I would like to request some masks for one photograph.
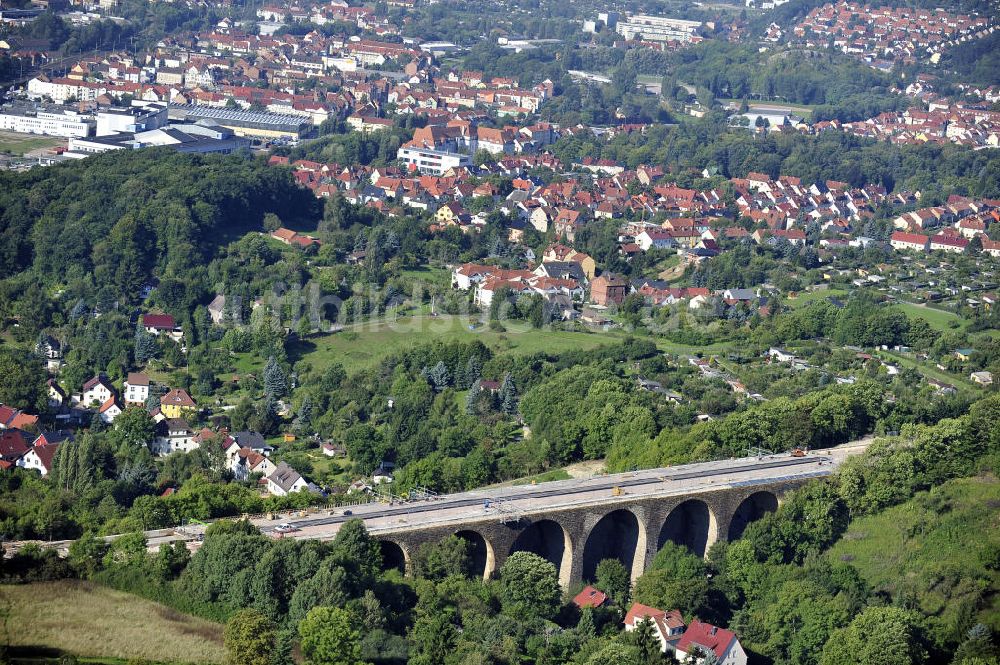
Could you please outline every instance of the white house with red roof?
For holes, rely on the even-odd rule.
[[[104,423],[109,424],[113,423],[116,418],[122,413],[123,409],[116,396],[112,396],[102,404],[98,410],[98,414],[100,418]]]
[[[238,481],[244,481],[256,474],[263,478],[270,476],[278,467],[267,457],[249,448],[240,448],[237,452],[230,464],[230,470],[234,473],[234,478]]]
[[[970,242],[967,238],[961,236],[938,234],[930,238],[930,249],[937,251],[945,251],[953,253],[964,253]]]
[[[17,466],[27,469],[32,469],[38,471],[43,477],[49,474],[52,469],[55,455],[58,449],[61,444],[55,443],[50,444],[34,446],[25,453],[17,462]]]
[[[681,613],[676,609],[665,611],[638,603],[634,603],[625,616],[624,625],[626,632],[634,631],[640,623],[647,619],[652,623],[654,631],[661,646],[661,652],[673,651],[676,644],[684,632],[685,626]]]
[[[747,665],[747,656],[734,632],[694,619],[689,625],[675,645],[675,652],[677,659],[681,662],[702,663],[709,651],[714,654],[716,663],[720,665]]]
[[[183,335],[182,330],[177,325],[174,317],[168,314],[145,314],[142,318],[142,325],[145,331],[150,334],[157,335],[163,334],[178,342],[182,339]]]
[[[900,231],[892,232],[890,239],[890,244],[894,250],[927,251],[929,244],[929,240],[928,236]]]

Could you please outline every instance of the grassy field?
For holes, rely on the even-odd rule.
[[[615,344],[621,339],[618,335],[551,330],[532,330],[520,323],[507,323],[507,332],[494,332],[481,325],[470,331],[466,317],[446,316],[434,317],[406,317],[395,322],[377,322],[357,324],[337,333],[313,336],[291,347],[290,356],[296,360],[304,360],[318,370],[339,361],[349,373],[368,367],[393,353],[423,342],[439,341],[481,341],[495,352],[511,352],[525,354],[542,351],[559,352],[574,349],[592,349],[604,344]]]
[[[976,592],[972,579],[983,580],[993,592],[992,599],[986,591],[986,607],[980,611],[979,619],[996,628],[1000,623],[1000,596],[995,593],[1000,583],[1000,571],[990,569],[988,563],[1000,547],[1000,481],[990,475],[951,481],[880,514],[854,521],[845,535],[827,554],[832,561],[849,561],[875,589],[889,592],[894,597],[913,597],[925,612],[946,623],[959,620],[964,601],[971,601]]]
[[[848,294],[847,290],[837,289],[824,289],[820,290],[800,292],[797,297],[788,299],[787,304],[791,307],[796,309],[807,305],[812,302],[826,299],[830,297],[840,298],[842,300],[846,298]]]
[[[446,287],[450,287],[451,283],[451,272],[445,268],[425,267],[405,269],[401,271],[401,276],[407,279],[425,284],[436,285]]]
[[[951,324],[956,323],[961,324],[963,321],[961,317],[954,313],[945,311],[931,307],[910,303],[901,303],[895,306],[904,312],[909,316],[926,320],[929,325],[935,330],[940,331],[945,331],[958,329]]]
[[[29,134],[22,134],[5,131],[0,131],[0,152],[18,155],[23,155],[36,149],[52,147],[67,143],[65,139],[56,138]]]
[[[222,625],[184,615],[162,605],[125,593],[85,582],[63,581],[12,586],[0,586],[0,599],[11,608],[11,616],[6,623],[11,647],[43,647],[85,657],[131,659],[136,658],[164,662],[222,663],[223,658]]]

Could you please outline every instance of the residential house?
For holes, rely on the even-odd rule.
[[[542,255],[542,262],[562,262],[569,261],[579,264],[587,280],[592,280],[596,273],[596,263],[594,259],[586,253],[580,252],[570,247],[559,244],[554,244],[546,248]]]
[[[683,634],[685,626],[682,616],[678,610],[665,611],[638,603],[634,603],[627,612],[624,621],[625,632],[630,632],[635,630],[642,621],[648,618],[653,625],[655,634],[660,644],[661,652],[673,651],[674,647]]]
[[[101,405],[98,410],[98,415],[104,424],[110,424],[121,414],[123,410],[116,396],[112,396]]]
[[[929,246],[929,237],[924,235],[897,231],[892,233],[890,240],[890,244],[894,250],[926,251]]]
[[[14,464],[30,449],[30,439],[26,432],[19,429],[7,429],[0,432],[0,462],[6,462],[9,466]]]
[[[771,347],[767,353],[768,357],[779,362],[793,362],[796,358],[794,354],[776,347]]]
[[[977,371],[971,373],[970,380],[979,385],[986,386],[992,385],[993,381],[993,374],[989,371]]]
[[[49,335],[44,335],[39,341],[36,347],[36,352],[46,359],[46,367],[51,372],[58,371],[62,364],[62,347],[59,341]]]
[[[54,379],[49,379],[47,382],[48,400],[48,406],[53,409],[57,409],[61,407],[66,403],[67,397],[66,393]]]
[[[160,411],[167,419],[176,418],[182,418],[185,414],[197,410],[197,405],[185,390],[178,388],[171,390],[160,398]]]
[[[603,592],[597,589],[592,586],[588,585],[578,594],[573,599],[572,601],[579,609],[600,607],[607,602],[608,596]]]
[[[22,429],[37,425],[39,416],[30,414],[6,405],[0,404],[0,429]]]
[[[274,496],[285,496],[291,493],[300,491],[308,487],[308,484],[301,475],[285,462],[281,462],[269,476],[267,476],[266,483],[267,491]]]
[[[651,228],[643,231],[635,237],[635,243],[645,252],[651,249],[666,249],[675,246],[676,242],[674,239],[671,231],[664,229]]]
[[[452,273],[452,287],[456,289],[465,290],[469,289],[474,285],[479,283],[489,275],[498,270],[496,267],[471,263],[467,263],[455,268]]]
[[[714,657],[714,663],[721,665],[747,665],[747,655],[735,634],[728,630],[694,619],[681,636],[674,649],[677,659],[683,662],[690,660],[697,663],[704,662],[704,657],[697,659],[691,657],[699,652],[707,656],[710,652]]]
[[[257,432],[247,431],[231,432],[230,436],[240,448],[248,448],[256,452],[263,454],[268,454],[274,449],[266,443],[263,435]]]
[[[929,249],[937,251],[944,251],[952,253],[965,253],[970,241],[966,238],[962,236],[939,234],[930,238]]]
[[[95,406],[103,404],[109,399],[117,394],[107,378],[102,375],[96,375],[86,382],[83,386],[80,401],[84,406]]]
[[[543,262],[532,272],[536,275],[562,280],[572,280],[583,284],[587,279],[580,264],[570,261],[562,262]]]
[[[236,480],[241,481],[245,481],[256,475],[265,478],[273,474],[277,467],[269,458],[260,453],[248,448],[240,448],[230,464],[230,468]]]
[[[151,446],[151,452],[156,455],[165,456],[179,451],[187,453],[192,451],[199,447],[199,443],[195,438],[195,434],[186,421],[180,418],[167,418],[157,423],[155,437]]]
[[[591,302],[598,305],[606,306],[612,303],[621,304],[624,300],[629,288],[629,284],[627,280],[621,277],[609,273],[600,276],[593,280],[591,284]]]
[[[17,466],[24,468],[38,471],[43,477],[48,475],[52,469],[55,455],[58,449],[61,444],[55,443],[50,444],[32,446],[21,458],[17,460]]]
[[[165,335],[176,342],[179,342],[183,337],[183,332],[177,324],[173,316],[166,314],[145,314],[142,318],[142,326],[147,333],[155,335]]]
[[[226,296],[222,294],[218,294],[209,304],[207,308],[210,317],[214,325],[222,325],[224,321],[225,315]]]
[[[126,406],[144,406],[149,394],[150,381],[148,376],[142,373],[130,372],[124,384],[124,398]]]

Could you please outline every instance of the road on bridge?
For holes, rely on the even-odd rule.
[[[530,485],[486,489],[391,504],[379,503],[335,509],[301,517],[278,517],[272,520],[255,520],[255,524],[264,532],[279,537],[331,539],[343,523],[351,519],[362,519],[369,531],[375,535],[432,527],[457,526],[492,521],[515,521],[523,516],[560,509],[612,504],[616,501],[655,496],[665,497],[787,480],[827,476],[848,456],[864,449],[871,439],[865,439],[840,447],[810,453],[803,457],[781,454],[694,464]],[[275,528],[285,523],[297,530],[282,533]]]

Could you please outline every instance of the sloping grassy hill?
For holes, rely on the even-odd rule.
[[[144,659],[158,662],[221,663],[224,657],[222,625],[179,613],[167,607],[132,595],[89,583],[76,581],[55,582],[0,586],[0,602],[9,607],[11,613],[6,626],[11,647],[35,647],[58,650],[78,656],[125,659]]]
[[[851,562],[877,592],[885,592],[896,602],[915,607],[932,617],[933,630],[939,637],[958,636],[973,622],[984,622],[997,632],[1000,626],[1000,481],[991,475],[951,481],[878,515],[854,521],[845,535],[827,554],[834,559]]]

